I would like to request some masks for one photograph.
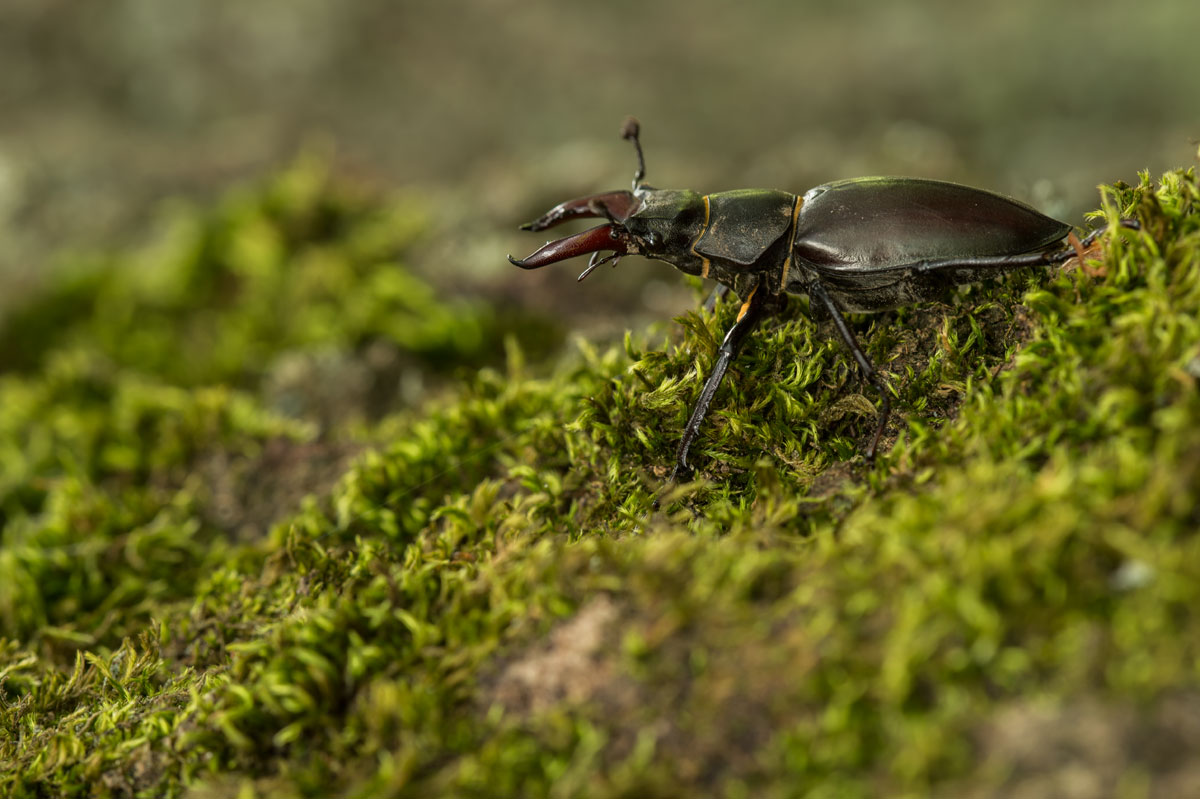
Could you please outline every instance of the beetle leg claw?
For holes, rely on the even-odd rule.
[[[577,277],[577,282],[581,282],[593,272],[598,267],[606,263],[612,263],[614,268],[622,257],[624,253],[615,252],[601,259],[598,251],[591,256],[587,268]]]
[[[677,461],[668,480],[669,483],[673,483],[688,482],[693,477],[694,471],[692,467],[681,461]]]

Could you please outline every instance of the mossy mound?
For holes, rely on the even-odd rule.
[[[802,301],[754,335],[716,400],[691,460],[708,479],[673,489],[654,507],[687,414],[735,307],[687,315],[670,343],[630,336],[622,349],[579,348],[555,364],[525,365],[513,326],[474,306],[444,307],[393,259],[414,225],[318,179],[302,192],[304,169],[191,222],[184,256],[161,255],[134,288],[125,265],[63,283],[9,325],[34,344],[6,344],[0,482],[0,792],[21,796],[703,796],[1058,795],[1081,779],[1103,791],[1174,797],[1196,789],[1200,656],[1200,191],[1193,170],[1103,189],[1105,234],[1089,262],[1062,270],[1030,270],[932,304],[853,320],[866,349],[892,377],[898,411],[884,454],[871,466],[855,455],[874,427],[872,399],[831,334],[805,316]],[[346,431],[271,394],[263,365],[297,352],[367,353],[373,345],[443,369],[484,366],[421,406]],[[323,478],[359,453],[334,487]],[[492,344],[510,341],[504,366]]]

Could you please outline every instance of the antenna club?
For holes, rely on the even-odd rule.
[[[621,134],[622,138],[633,141],[635,147],[638,161],[638,167],[633,180],[633,189],[637,191],[645,174],[644,158],[639,138],[640,124],[634,116],[628,116],[621,126]]]

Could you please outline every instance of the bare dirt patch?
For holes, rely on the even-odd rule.
[[[195,473],[209,490],[203,513],[209,521],[236,534],[240,540],[252,540],[265,534],[272,524],[287,514],[296,511],[305,495],[326,493],[348,468],[351,460],[363,450],[362,444],[322,441],[305,443],[277,437],[267,442],[256,457],[248,457],[221,451],[211,453],[198,464]]]
[[[611,654],[616,623],[620,615],[616,603],[602,594],[581,608],[576,615],[553,631],[545,642],[506,665],[490,695],[491,703],[498,703],[508,711],[523,715],[542,712],[563,703],[581,705],[607,694],[615,700],[618,696],[632,697],[632,684],[626,689],[619,688],[617,667]]]
[[[1160,799],[1200,796],[1200,695],[1191,694],[1162,698],[1147,706],[1086,700],[1058,707],[1021,703],[1001,711],[975,731],[981,772],[968,780],[974,787],[986,782],[992,786],[942,791],[941,796],[969,799],[1092,799],[1129,795]]]

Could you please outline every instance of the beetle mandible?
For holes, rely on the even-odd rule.
[[[930,299],[949,286],[981,280],[1004,270],[1062,263],[1083,250],[1071,227],[1023,203],[991,192],[944,181],[897,177],[867,177],[826,183],[799,195],[773,190],[738,190],[702,195],[689,190],[660,190],[644,184],[645,167],[637,120],[628,118],[621,135],[634,143],[638,164],[631,191],[612,191],[563,202],[521,229],[540,231],[574,218],[601,217],[608,222],[575,235],[549,242],[524,259],[508,258],[515,265],[530,270],[592,252],[592,258],[580,281],[601,265],[632,253],[667,262],[687,274],[714,279],[744,300],[736,321],[727,333],[682,436],[670,481],[690,476],[687,454],[729,365],[748,334],[763,317],[782,306],[785,293],[803,294],[826,311],[865,378],[881,396],[876,428],[864,455],[872,461],[892,411],[887,384],[858,344],[842,313],[881,311]]]

